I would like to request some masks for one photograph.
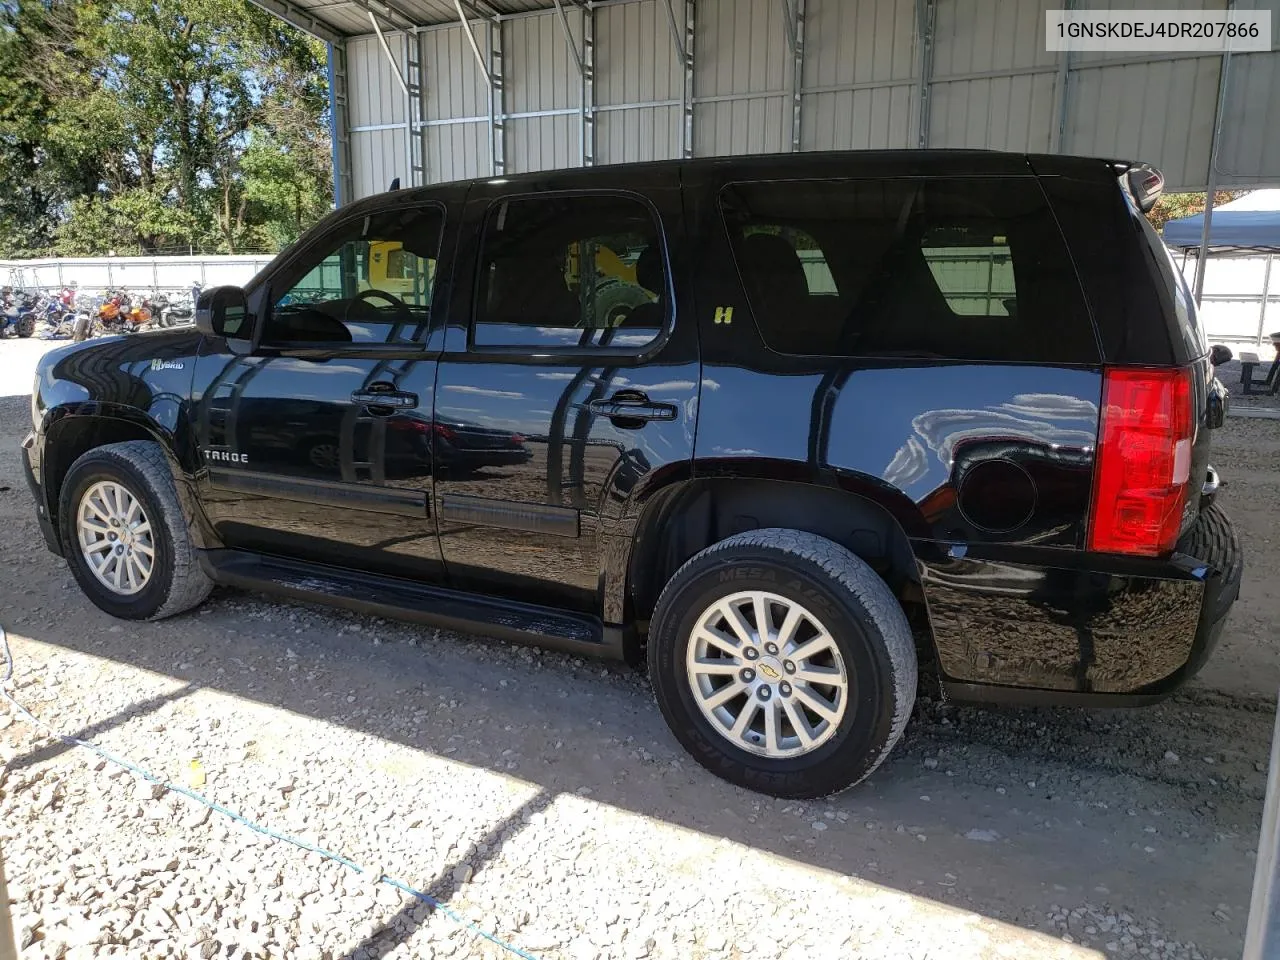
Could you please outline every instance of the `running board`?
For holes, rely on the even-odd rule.
[[[623,628],[603,625],[597,618],[546,607],[477,595],[412,581],[230,549],[200,550],[200,564],[208,576],[219,584],[349,609],[357,612],[429,624],[443,628],[554,649],[578,655],[610,659],[624,659]]]

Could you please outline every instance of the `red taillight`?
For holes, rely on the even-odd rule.
[[[456,440],[456,435],[453,429],[444,424],[438,423],[433,423],[432,428],[436,436],[447,442],[452,442]]]
[[[520,434],[513,434],[510,439],[510,442],[517,445],[521,445],[525,443],[526,438]]]
[[[1188,491],[1194,423],[1191,396],[1191,372],[1187,369],[1148,369],[1116,368],[1104,372],[1103,401],[1096,460],[1093,504],[1089,533],[1089,550],[1136,555],[1157,555],[1172,549],[1178,537]]]

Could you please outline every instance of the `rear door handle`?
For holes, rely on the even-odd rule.
[[[678,411],[676,405],[667,403],[653,402],[643,392],[632,390],[620,390],[608,399],[591,400],[587,405],[589,410],[596,415],[607,417],[615,421],[672,421],[676,419]]]
[[[351,393],[351,399],[355,404],[401,409],[414,408],[418,406],[418,396],[413,393],[393,391],[358,390]]]

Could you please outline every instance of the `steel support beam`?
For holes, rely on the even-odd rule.
[[[502,26],[500,20],[494,19],[488,22],[489,54],[487,75],[489,80],[489,125],[491,160],[491,172],[493,176],[502,176],[505,172],[505,110]]]
[[[681,39],[681,35],[677,25],[673,7],[673,0],[660,0],[665,11],[668,22],[673,44],[676,49],[678,55],[683,62],[690,55]]]
[[[354,200],[349,127],[347,53],[345,41],[328,44],[329,115],[334,175],[334,203],[337,208]]]
[[[503,18],[498,10],[484,0],[461,0],[461,5],[469,11],[476,19],[485,20],[497,20]],[[540,13],[543,11],[536,11]]]
[[[368,16],[373,27],[386,60],[407,98],[410,93],[404,75],[391,52],[390,48],[374,13],[370,10]]]
[[[1270,296],[1272,272],[1274,254],[1269,253],[1266,259],[1256,341],[1258,348],[1262,347],[1265,332],[1267,311]]]
[[[1067,129],[1070,106],[1071,54],[1069,50],[1063,50],[1058,71],[1058,79],[1056,113],[1056,127],[1051,134],[1051,152],[1062,153],[1066,152]],[[1077,0],[1065,0],[1063,8],[1069,11],[1075,8]]]
[[[424,110],[422,56],[422,37],[416,33],[404,33],[404,56],[406,79],[406,131],[408,174],[408,185],[421,186],[426,184],[425,143],[426,132],[422,124]]]
[[[417,29],[421,26],[410,12],[398,5],[397,0],[347,0],[367,12],[379,15],[396,30],[412,30]]]
[[[1228,88],[1231,51],[1229,45],[1221,56],[1219,82],[1211,135],[1206,188],[1206,204],[1203,216],[1202,236],[1198,254],[1194,291],[1195,302],[1198,309],[1202,300],[1211,235],[1211,226],[1217,183],[1218,154]],[[1235,6],[1232,0],[1228,0],[1228,12]]]
[[[682,155],[686,160],[694,156],[694,80],[696,17],[696,0],[684,0],[685,14],[684,47],[677,46],[683,58],[684,78],[682,93],[683,125],[682,130]],[[666,4],[674,28],[674,16],[670,7],[671,0],[666,0]]]
[[[461,0],[454,0],[460,23],[463,31],[470,45],[478,67],[484,76],[488,87],[492,90],[493,80],[487,60],[481,51]]]
[[[1275,956],[1280,946],[1280,710],[1278,708],[1274,727],[1268,779],[1258,845],[1253,887],[1243,954],[1244,960],[1266,960]]]
[[[925,149],[928,145],[930,118],[930,88],[933,70],[934,36],[936,12],[936,0],[916,0],[916,20],[918,53],[918,116],[917,147]]]
[[[574,39],[563,7],[562,0],[553,0],[566,45],[573,59],[580,77],[585,75],[585,70],[583,58]]]
[[[803,77],[804,73],[806,0],[783,0],[784,10],[784,21],[787,25],[787,34],[792,56],[792,78],[791,89],[792,105],[791,148],[792,152],[799,152],[801,148]]]
[[[255,5],[313,36],[327,43],[341,43],[345,40],[342,35],[307,11],[286,0],[250,0]]]
[[[2,851],[0,851],[0,960],[13,960],[18,957],[17,944],[14,935],[9,897],[5,877]]]
[[[596,110],[594,86],[595,42],[594,36],[595,18],[594,6],[589,3],[582,7],[582,51],[583,67],[581,101],[581,162],[584,167],[596,165]]]

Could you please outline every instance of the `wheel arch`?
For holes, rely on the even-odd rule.
[[[59,529],[59,506],[63,484],[72,465],[88,451],[111,444],[136,440],[156,442],[163,452],[173,474],[180,501],[189,518],[197,517],[195,500],[181,466],[174,455],[174,439],[171,433],[138,412],[102,404],[92,404],[90,410],[62,408],[49,411],[45,418],[41,481],[47,509],[55,530]]]
[[[884,579],[903,607],[912,626],[922,660],[932,660],[932,640],[919,581],[919,569],[908,532],[899,518],[905,510],[909,521],[915,506],[898,491],[891,491],[907,503],[885,504],[881,491],[861,485],[858,477],[841,477],[839,485],[828,486],[794,480],[744,476],[726,477],[705,476],[672,483],[649,496],[640,514],[628,559],[624,598],[618,604],[625,622],[637,622],[643,634],[664,585],[680,566],[699,551],[737,533],[771,527],[798,529],[833,540],[866,562]],[[636,640],[634,655],[639,656],[640,640]],[[910,527],[922,529],[922,518]]]

